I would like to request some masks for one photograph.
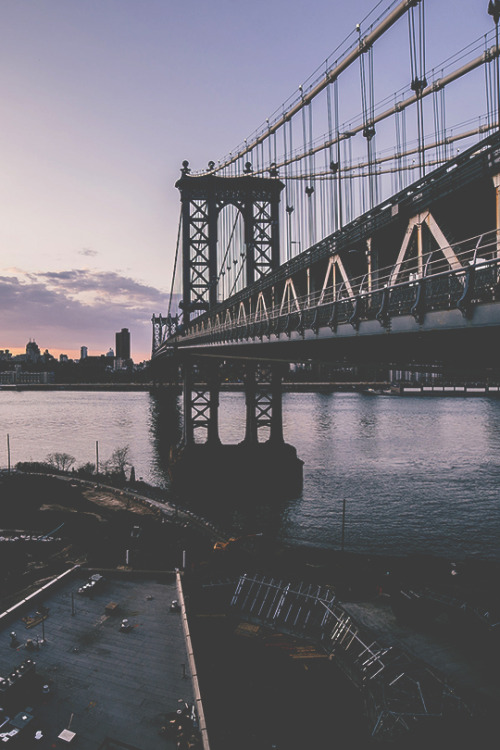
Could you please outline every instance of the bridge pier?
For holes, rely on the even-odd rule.
[[[197,500],[212,497],[237,499],[250,499],[254,497],[270,499],[284,499],[298,497],[303,487],[303,462],[297,457],[296,448],[284,442],[282,418],[282,364],[261,365],[251,362],[245,363],[244,387],[245,391],[246,423],[245,439],[239,444],[222,444],[219,435],[218,420],[220,381],[218,360],[196,364],[190,359],[184,363],[183,397],[184,407],[184,426],[182,443],[171,452],[169,469],[173,490],[178,496]],[[198,431],[205,431],[205,442],[196,441]],[[264,433],[267,439],[259,443],[259,433]]]
[[[268,428],[269,432],[268,441],[274,445],[284,444],[282,410],[282,363],[271,363],[264,365],[258,365],[253,362],[246,362],[245,367],[244,383],[245,391],[246,415],[246,430],[243,445],[253,445],[258,443],[259,429]]]

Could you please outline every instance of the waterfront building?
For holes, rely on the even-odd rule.
[[[54,372],[34,372],[22,370],[17,366],[15,370],[0,372],[0,385],[28,385],[37,384],[37,385],[54,383]]]

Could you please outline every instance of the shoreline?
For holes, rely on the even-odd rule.
[[[158,386],[152,383],[73,383],[66,384],[48,383],[14,384],[0,385],[0,391],[12,392],[17,391],[143,391],[176,391],[180,394],[182,390],[182,384],[167,384]],[[283,392],[313,392],[360,391],[387,388],[390,384],[383,382],[365,381],[355,381],[351,382],[283,382]],[[244,392],[244,383],[232,382],[225,382],[220,384],[220,390],[226,392]]]
[[[343,393],[360,393],[371,397],[378,396],[436,398],[441,397],[463,398],[492,398],[496,399],[500,397],[500,385],[460,385],[452,386],[442,385],[426,386],[392,385],[387,382],[361,381],[339,382],[294,382],[286,381],[282,383],[282,393],[316,393],[320,394]],[[147,392],[154,394],[162,393],[177,396],[182,394],[182,384],[156,384],[150,383],[51,383],[5,384],[0,385],[0,392],[8,393],[25,391],[44,392]],[[244,384],[237,382],[222,382],[219,387],[221,393],[233,392],[244,393]]]

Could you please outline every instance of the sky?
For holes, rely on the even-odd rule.
[[[116,330],[130,329],[132,356],[137,363],[151,356],[151,314],[167,312],[179,217],[179,196],[175,186],[183,159],[188,159],[193,169],[203,169],[210,160],[222,159],[281,105],[377,5],[377,0],[309,0],[255,0],[251,3],[231,0],[0,0],[0,348],[22,353],[28,340],[35,339],[42,350],[77,358],[83,344],[93,356],[114,347]],[[493,27],[486,0],[426,0],[428,65],[434,65]],[[408,29],[403,20],[377,58],[381,78],[395,77],[393,90],[408,83],[408,62],[399,63]],[[378,4],[377,15],[390,6],[387,0]]]

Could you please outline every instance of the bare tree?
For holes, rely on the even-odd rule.
[[[50,454],[46,457],[46,462],[58,470],[63,471],[69,471],[75,462],[76,459],[72,456],[66,453],[55,452]]]

